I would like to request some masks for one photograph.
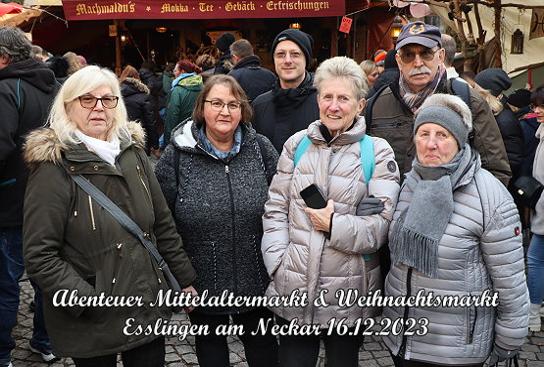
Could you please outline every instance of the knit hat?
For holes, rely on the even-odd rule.
[[[399,35],[395,49],[398,50],[404,46],[410,44],[418,44],[428,48],[433,48],[437,46],[441,47],[442,42],[441,37],[441,32],[436,26],[430,25],[420,21],[416,21],[407,24],[403,26]]]
[[[448,130],[455,138],[461,149],[468,141],[468,137],[469,133],[472,129],[471,114],[469,107],[457,96],[442,94],[434,94],[426,99],[417,114],[414,124],[414,135],[422,124],[429,123],[434,123],[439,125]]]
[[[505,71],[499,68],[490,68],[482,71],[476,75],[475,80],[476,83],[483,88],[490,91],[492,95],[497,96],[507,89],[512,85],[512,81]]]
[[[531,103],[531,93],[529,90],[525,89],[517,89],[511,94],[507,97],[507,101],[509,104],[518,108],[528,107]]]
[[[235,42],[235,36],[230,33],[224,33],[217,39],[215,45],[222,53],[226,53],[229,49],[230,45]]]
[[[313,42],[313,38],[308,34],[302,31],[295,29],[289,28],[279,33],[275,38],[272,44],[272,54],[274,54],[276,48],[279,43],[286,40],[289,40],[297,44],[301,49],[304,54],[306,61],[306,68],[309,68],[311,66],[312,56]]]
[[[381,49],[379,50],[378,50],[374,53],[374,57],[373,59],[377,66],[383,66],[387,53],[385,50]]]

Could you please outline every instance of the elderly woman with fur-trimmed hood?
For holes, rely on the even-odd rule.
[[[479,155],[467,142],[472,126],[471,112],[465,103],[456,96],[436,94],[427,99],[418,111],[414,125],[414,142],[416,149],[416,158],[404,182],[389,234],[392,267],[385,281],[386,296],[401,297],[417,296],[422,298],[430,295],[426,304],[409,304],[398,307],[384,307],[384,319],[392,321],[391,332],[383,338],[393,357],[396,366],[482,366],[489,356],[489,365],[515,357],[526,336],[529,300],[525,277],[520,221],[516,207],[506,188],[489,172],[481,167]],[[474,302],[478,298],[488,303]]]
[[[143,245],[98,203],[93,196],[87,194],[74,182],[73,175],[81,175],[105,194],[133,220],[155,245],[181,286],[192,292],[195,273],[184,250],[169,210],[144,151],[144,135],[142,127],[134,122],[128,122],[125,106],[121,101],[118,80],[111,71],[94,66],[88,66],[76,72],[66,80],[54,101],[48,122],[50,127],[37,130],[28,135],[24,153],[30,172],[25,199],[23,232],[24,256],[27,273],[43,291],[46,326],[56,355],[72,357],[77,366],[116,366],[116,354],[121,352],[124,363],[131,366],[164,366],[164,336],[137,331],[156,324],[157,320],[171,318],[170,307],[151,306],[160,290],[166,291],[168,287],[160,268]],[[121,302],[132,296],[133,302],[115,306],[100,303],[100,299],[111,296],[110,301]]]

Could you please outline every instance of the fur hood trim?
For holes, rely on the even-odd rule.
[[[23,153],[24,161],[30,166],[37,164],[48,162],[56,164],[60,164],[62,160],[62,152],[69,150],[69,145],[61,142],[53,129],[49,128],[41,128],[33,131],[28,134],[23,148]],[[122,147],[132,143],[143,149],[145,146],[145,133],[141,125],[133,120],[127,123],[127,128],[130,133],[132,142],[129,142],[121,140]]]
[[[130,78],[126,78],[123,82],[124,83],[132,85],[135,89],[141,92],[148,94],[150,94],[150,90],[149,89],[144,83],[137,79],[128,77]]]

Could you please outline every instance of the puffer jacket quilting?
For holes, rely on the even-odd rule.
[[[276,314],[287,320],[297,318],[306,323],[314,323],[325,327],[332,317],[346,318],[346,325],[352,326],[357,318],[374,316],[375,309],[353,307],[340,308],[334,294],[339,289],[355,289],[362,295],[381,286],[380,268],[375,253],[385,242],[388,228],[396,202],[399,189],[399,172],[394,159],[394,153],[386,140],[373,138],[376,167],[368,188],[362,176],[359,141],[367,129],[361,116],[352,128],[336,137],[328,145],[320,133],[320,121],[313,122],[308,129],[297,133],[286,142],[278,163],[278,171],[271,184],[263,218],[265,232],[262,243],[263,258],[269,274],[273,279],[267,291],[268,296],[288,295],[295,290],[306,292],[310,303],[307,307],[280,308],[272,309]],[[335,210],[330,241],[323,233],[312,229],[312,225],[304,210],[306,206],[299,192],[312,183],[316,184],[326,198],[334,200]],[[382,213],[363,217],[354,216],[359,201],[371,195],[383,200],[385,207]],[[312,142],[295,169],[293,161],[294,152],[302,137],[307,134]],[[325,296],[329,307],[313,307],[313,301],[323,289],[329,292]],[[373,254],[371,261],[364,261],[362,254]]]
[[[385,295],[392,296],[416,295],[419,291],[434,292],[434,296],[453,295],[463,296],[479,295],[487,289],[498,293],[499,306],[495,309],[491,307],[408,308],[408,317],[418,319],[425,318],[429,319],[428,334],[421,336],[414,335],[406,337],[404,359],[451,365],[483,363],[487,358],[494,342],[506,350],[518,349],[522,344],[527,332],[528,296],[524,270],[524,262],[519,219],[515,204],[504,186],[486,170],[481,168],[479,162],[463,179],[466,184],[454,192],[454,212],[438,246],[438,275],[436,279],[432,279],[413,269],[409,269],[405,264],[393,264],[385,282]],[[399,216],[409,205],[413,194],[407,186],[403,185],[391,229]],[[384,337],[384,342],[395,356],[402,352],[403,336],[390,334]],[[392,320],[405,317],[405,308],[384,307],[383,316]]]

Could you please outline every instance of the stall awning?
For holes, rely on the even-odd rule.
[[[287,18],[340,16],[345,14],[345,0],[249,0],[239,1],[217,0],[190,0],[174,2],[169,2],[154,0],[143,1],[139,0],[121,0],[117,1],[105,0],[86,1],[82,0],[63,0],[64,13],[67,20],[71,21],[78,20],[143,19],[202,19]]]
[[[20,5],[15,3],[7,3],[9,4],[0,3],[0,26],[13,26],[15,27],[31,19],[40,15],[41,11],[37,9],[28,9],[24,8]]]

